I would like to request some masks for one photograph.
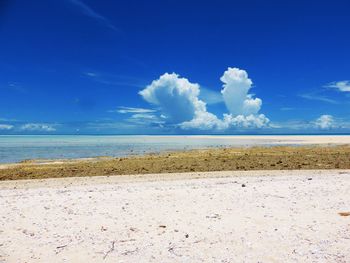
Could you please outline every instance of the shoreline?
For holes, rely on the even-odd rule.
[[[0,154],[3,158],[0,162],[0,167],[6,165],[11,165],[16,163],[40,161],[61,161],[85,159],[101,158],[105,156],[112,158],[134,156],[140,156],[150,154],[159,154],[171,152],[178,152],[192,150],[223,148],[263,147],[284,146],[329,145],[341,145],[350,144],[350,135],[185,135],[171,136],[167,135],[129,136],[61,136],[67,139],[60,140],[51,135],[43,136],[39,135],[33,140],[29,138],[34,136],[8,136],[9,139],[0,138]],[[74,154],[74,149],[66,148],[71,145],[75,145],[79,151],[79,147],[88,147],[88,150],[80,152],[80,154]],[[96,147],[97,140],[100,140],[100,146]],[[118,150],[118,147],[124,147],[123,150]],[[89,139],[78,139],[85,137]],[[125,146],[130,143],[129,147]]]
[[[127,157],[110,157],[88,158],[73,160],[36,160],[13,164],[0,165],[0,180],[34,179],[68,177],[115,175],[171,173],[178,172],[197,172],[259,170],[301,170],[305,169],[309,170],[330,169],[350,169],[350,145],[346,144],[342,145],[328,144],[322,145],[274,146],[265,147],[253,146],[255,147],[213,148],[201,150],[189,150],[155,154],[135,155]]]

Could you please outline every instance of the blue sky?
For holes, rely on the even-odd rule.
[[[349,1],[257,1],[142,1],[44,0],[28,1],[14,0],[0,3],[0,134],[219,134],[256,133],[350,133],[350,38]]]

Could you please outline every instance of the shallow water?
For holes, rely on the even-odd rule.
[[[269,145],[274,141],[273,138],[269,139],[257,140],[255,136],[251,138],[238,138],[241,136],[102,136],[98,135],[94,136],[72,135],[33,135],[31,136],[11,135],[0,136],[0,163],[10,163],[17,162],[28,159],[44,159],[75,158],[81,158],[103,156],[126,156],[136,154],[170,151],[216,147],[242,146],[265,145]]]

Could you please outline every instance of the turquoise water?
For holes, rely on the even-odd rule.
[[[103,156],[126,156],[136,154],[193,149],[213,147],[246,146],[257,144],[268,144],[272,141],[266,140],[255,141],[250,139],[236,139],[238,136],[164,136],[93,136],[67,135],[48,135],[44,136],[38,135],[29,136],[13,135],[0,136],[0,163],[10,163],[17,162],[28,159],[48,159],[71,158],[79,158]]]

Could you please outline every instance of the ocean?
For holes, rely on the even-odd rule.
[[[216,147],[244,146],[261,145],[268,145],[273,142],[273,138],[269,139],[257,140],[255,136],[250,138],[249,136],[240,137],[239,135],[235,136],[158,136],[105,136],[97,135],[93,136],[79,135],[0,135],[0,163],[12,163],[30,159],[61,159],[82,158],[104,156],[109,156],[118,157],[149,153],[157,153],[161,152]]]

